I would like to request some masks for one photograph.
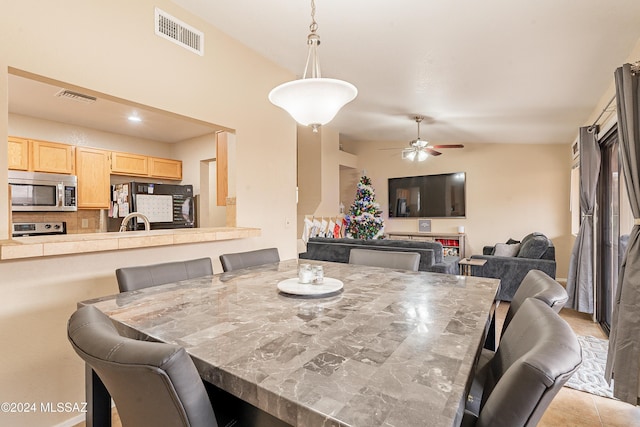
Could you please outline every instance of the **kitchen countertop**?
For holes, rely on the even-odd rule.
[[[262,231],[258,228],[236,227],[213,227],[211,228],[196,228],[161,230],[120,232],[19,237],[7,240],[0,240],[0,261],[7,260],[31,258],[129,249],[216,241],[256,237],[260,236]]]

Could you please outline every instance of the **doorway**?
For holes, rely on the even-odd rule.
[[[597,191],[596,246],[596,319],[608,335],[610,331],[614,296],[617,283],[620,260],[620,184],[621,170],[619,158],[617,125],[610,130],[601,138],[599,143],[601,151],[601,165]]]

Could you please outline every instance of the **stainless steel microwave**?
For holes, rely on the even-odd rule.
[[[11,203],[12,211],[77,211],[77,177],[73,175],[28,172],[8,170],[8,182],[11,188]]]

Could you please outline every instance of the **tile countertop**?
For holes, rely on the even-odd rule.
[[[276,284],[297,275],[297,259],[257,267],[85,301],[111,316],[119,327],[153,339],[184,346],[193,358],[203,378],[293,426],[371,427],[376,426],[453,426],[460,422],[470,373],[481,344],[499,282],[493,279],[385,269],[336,263],[311,262],[324,265],[325,278],[338,278],[344,282],[344,291],[338,295],[319,299],[291,298],[279,293]]]
[[[194,243],[236,239],[254,237],[259,237],[262,231],[258,228],[232,227],[214,227],[212,228],[200,228],[123,232],[57,235],[53,236],[38,236],[14,238],[9,240],[0,240],[0,261],[7,260],[96,252]]]

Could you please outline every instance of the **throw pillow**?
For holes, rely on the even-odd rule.
[[[507,244],[499,243],[495,245],[495,250],[493,255],[496,256],[515,257],[518,253],[520,249],[520,243],[511,244]]]
[[[549,240],[546,236],[539,234],[535,235],[530,235],[523,239],[523,243],[521,244],[521,248],[517,256],[523,258],[540,259],[547,249],[549,245]]]

